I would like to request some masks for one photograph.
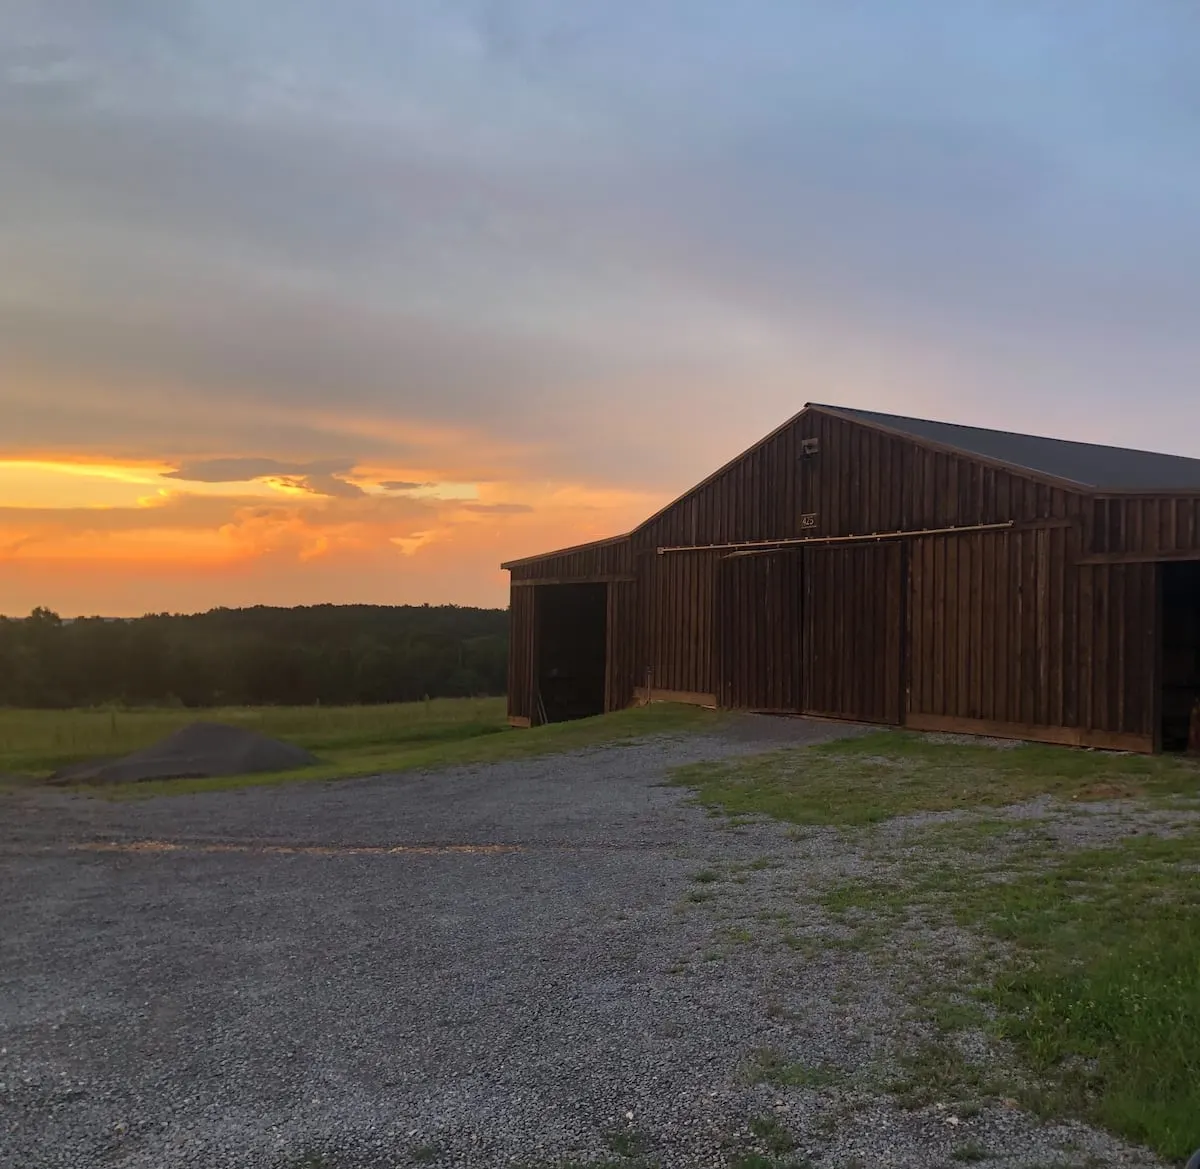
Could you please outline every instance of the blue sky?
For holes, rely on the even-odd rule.
[[[459,531],[432,498],[394,500],[372,518],[388,541],[438,531],[404,559],[404,588],[473,597],[501,589],[493,555],[533,551],[552,536],[614,529],[699,478],[811,399],[1200,455],[1200,8],[1185,2],[665,2],[207,0],[0,0],[0,457],[161,461],[176,483],[186,465],[340,465],[390,480],[494,485],[495,526]],[[313,508],[366,506],[309,484]],[[388,588],[389,561],[378,559],[367,592]],[[247,578],[246,596],[279,583],[271,573]],[[437,546],[458,548],[440,576],[432,568]]]

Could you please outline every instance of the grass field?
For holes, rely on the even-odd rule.
[[[199,719],[245,726],[265,734],[294,742],[314,751],[463,738],[505,729],[505,701],[500,698],[478,699],[435,699],[431,702],[351,707],[231,707],[202,710],[167,708],[55,710],[0,710],[0,771],[45,773],[72,761],[127,754]]]
[[[1001,747],[983,744],[943,743],[905,732],[882,732],[861,738],[838,740],[799,751],[787,750],[678,770],[675,782],[695,788],[700,802],[732,814],[761,814],[798,824],[866,825],[911,812],[965,810],[1001,807],[1046,794],[1064,800],[1189,796],[1200,795],[1200,763],[1183,757],[1126,755],[1031,744]]]
[[[1114,848],[1079,850],[994,888],[965,889],[954,899],[958,918],[986,929],[1010,946],[1014,958],[988,989],[988,999],[999,1011],[1000,1033],[1015,1043],[1034,1072],[1052,1087],[1033,1102],[1043,1113],[1079,1114],[1152,1147],[1164,1156],[1183,1159],[1200,1145],[1200,850],[1200,834],[1194,832],[1172,839],[1135,838]]]
[[[71,762],[124,755],[198,719],[241,725],[304,747],[319,758],[319,764],[298,771],[216,779],[152,781],[93,789],[110,799],[211,790],[300,779],[330,779],[382,772],[515,758],[703,725],[717,716],[697,708],[664,704],[530,730],[514,730],[507,725],[503,698],[480,699],[437,699],[424,703],[347,707],[268,707],[262,708],[90,710],[0,710],[0,775],[42,777]]]
[[[1188,758],[1135,756],[1032,745],[1011,747],[938,742],[901,732],[678,769],[675,781],[693,789],[699,802],[730,815],[762,814],[797,825],[834,826],[874,842],[873,826],[895,817],[918,812],[957,811],[963,818],[909,831],[897,847],[896,866],[877,878],[858,878],[825,891],[823,904],[872,921],[884,953],[897,951],[904,922],[912,913],[965,926],[1001,955],[976,982],[963,970],[963,983],[931,989],[931,1018],[944,1032],[984,1024],[1018,1054],[1031,1079],[1008,1088],[1043,1115],[1078,1115],[1181,1161],[1200,1144],[1200,882],[1200,763]],[[1105,815],[1115,815],[1115,842],[1101,847],[1071,847],[1049,842],[1046,831],[1056,823],[1088,824],[1086,803],[1103,800]],[[921,1068],[914,1082],[920,1100],[947,1099],[962,1059],[949,1041]],[[1044,818],[1005,818],[1003,808],[1048,795]],[[990,1009],[985,1017],[960,1006],[973,998]]]

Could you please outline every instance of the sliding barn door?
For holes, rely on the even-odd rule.
[[[897,542],[874,544],[850,544],[817,546],[803,550],[803,623],[805,712],[872,722],[899,724],[902,720],[903,638],[905,601],[902,546]]]
[[[719,561],[715,629],[719,705],[726,708],[763,711],[798,712],[803,708],[803,656],[801,650],[802,590],[801,557],[798,552],[776,552],[767,554],[733,555]]]

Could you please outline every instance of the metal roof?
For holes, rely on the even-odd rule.
[[[1097,491],[1159,491],[1200,490],[1200,459],[1001,431],[837,406],[811,404],[817,408],[973,455],[988,458],[1017,468],[1065,480]]]

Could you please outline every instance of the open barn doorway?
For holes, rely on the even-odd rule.
[[[1189,729],[1193,723],[1193,712],[1200,701],[1200,561],[1161,564],[1161,687],[1162,746],[1164,750],[1183,750],[1189,746]]]
[[[537,620],[537,722],[558,722],[601,714],[605,708],[607,619],[607,584],[586,583],[537,586],[536,608]]]

